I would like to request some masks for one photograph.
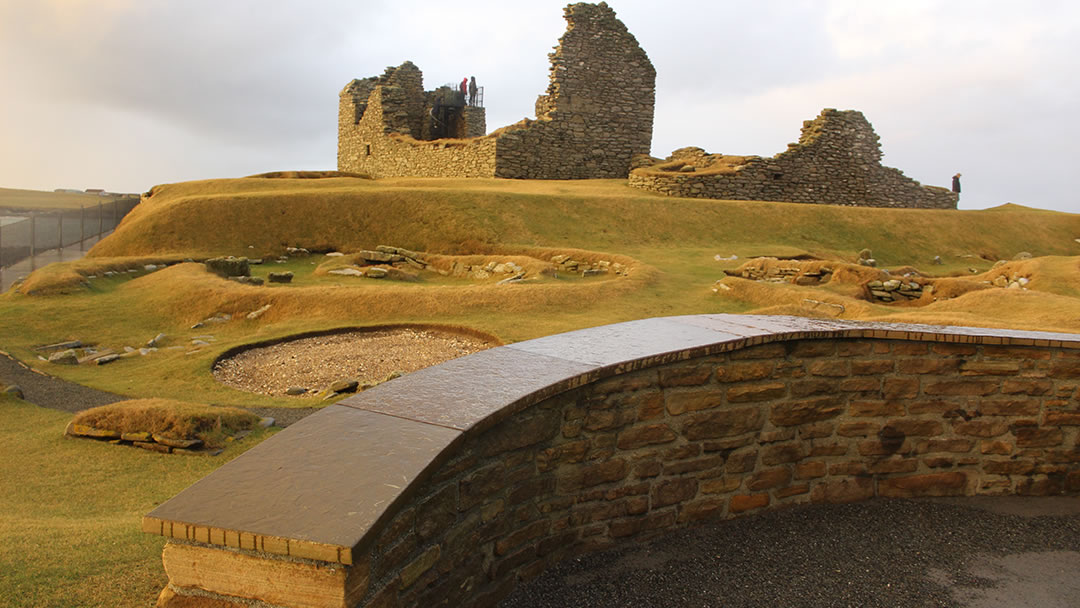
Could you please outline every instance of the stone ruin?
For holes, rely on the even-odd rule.
[[[629,180],[629,186],[675,196],[735,200],[756,200],[880,207],[956,209],[959,195],[944,188],[924,185],[903,175],[900,170],[882,166],[879,138],[861,112],[824,109],[816,119],[805,121],[799,141],[788,145],[788,149],[770,158],[708,154],[700,148],[684,148],[677,150],[665,162],[632,170]]]
[[[607,4],[571,3],[564,11],[568,27],[551,57],[550,84],[535,104],[536,120],[526,119],[486,135],[485,108],[466,102],[461,93],[448,86],[424,92],[422,71],[410,62],[388,68],[382,76],[353,80],[340,93],[339,115],[338,170],[380,177],[487,177],[541,179],[628,178],[632,187],[673,196],[738,200],[761,200],[860,206],[955,209],[959,195],[944,188],[923,185],[882,164],[879,138],[861,112],[826,109],[813,120],[805,121],[800,140],[773,157],[712,155],[697,147],[679,149],[663,163],[650,158],[655,96],[655,71],[645,52]]]
[[[450,88],[424,92],[421,71],[410,62],[389,69],[381,76],[352,81],[340,93],[339,111],[338,170],[366,173],[374,177],[407,176],[555,179],[626,178],[634,155],[648,154],[651,145],[655,92],[655,71],[645,52],[607,4],[572,3],[564,11],[568,26],[551,58],[550,85],[536,103],[536,120],[526,119],[485,136],[486,122],[484,108],[466,104]]]

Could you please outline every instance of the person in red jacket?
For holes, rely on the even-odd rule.
[[[468,95],[468,77],[464,77],[460,85],[460,90],[467,103]]]

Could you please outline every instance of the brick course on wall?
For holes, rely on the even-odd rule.
[[[310,527],[288,538],[182,522],[199,517],[215,486],[239,488],[237,474],[259,477],[259,451],[313,432],[289,429],[187,491],[187,515],[166,505],[147,518],[147,530],[176,538],[164,556],[171,583],[160,606],[199,606],[193,593],[220,601],[228,595],[263,599],[284,606],[493,606],[515,586],[564,558],[699,522],[803,503],[855,501],[881,497],[1075,494],[1080,490],[1080,339],[1057,334],[814,321],[803,319],[710,315],[644,321],[592,329],[496,349],[434,368],[350,399],[346,404],[367,411],[371,454],[395,454],[395,464],[427,440],[377,429],[383,418],[400,425],[404,416],[464,432],[448,434],[389,500],[384,484],[403,484],[395,471],[374,478],[349,508],[362,513],[376,503],[378,516],[351,548],[321,544]],[[535,368],[536,388],[515,390],[530,379],[522,365]],[[230,508],[244,508],[244,497],[232,495]],[[469,379],[477,395],[455,388]]]
[[[525,120],[483,137],[486,127],[483,108],[465,107],[454,136],[466,141],[432,140],[429,114],[435,96],[422,90],[422,74],[411,62],[387,70],[384,76],[352,81],[339,95],[338,170],[363,173],[375,176],[489,177],[551,179],[626,178],[632,156],[650,152],[655,92],[655,71],[649,59],[609,6],[601,4],[574,3],[564,9],[568,27],[551,57],[550,85],[536,104],[537,120]]]
[[[629,177],[630,186],[674,196],[736,200],[759,200],[863,206],[938,209],[956,209],[959,195],[944,188],[923,185],[905,176],[899,170],[882,166],[879,138],[861,112],[826,109],[815,120],[805,121],[799,143],[789,144],[789,149],[770,158],[750,157],[731,171],[709,173],[711,158],[701,153],[686,158],[687,162],[666,171],[651,167],[636,168]],[[688,166],[695,171],[678,170]]]

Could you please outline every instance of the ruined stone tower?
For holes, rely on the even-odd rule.
[[[340,93],[339,112],[338,170],[364,172],[376,176],[436,176],[553,179],[620,178],[628,176],[632,156],[650,152],[655,96],[655,71],[645,52],[606,3],[594,4],[580,3],[567,6],[564,13],[568,26],[555,52],[551,53],[550,84],[536,102],[537,120],[527,119],[486,136],[484,108],[454,102],[446,89],[424,92],[421,71],[410,62],[388,69],[382,76],[351,81]]]

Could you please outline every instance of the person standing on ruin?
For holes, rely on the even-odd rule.
[[[960,177],[961,179],[961,173],[956,173],[952,178],[952,191],[955,193],[960,194],[961,190]]]
[[[471,76],[470,79],[468,88],[469,94],[469,105],[476,106],[477,104],[477,97],[478,89],[476,81],[475,76]]]
[[[460,85],[460,90],[467,103],[468,95],[468,77],[464,77]]]

